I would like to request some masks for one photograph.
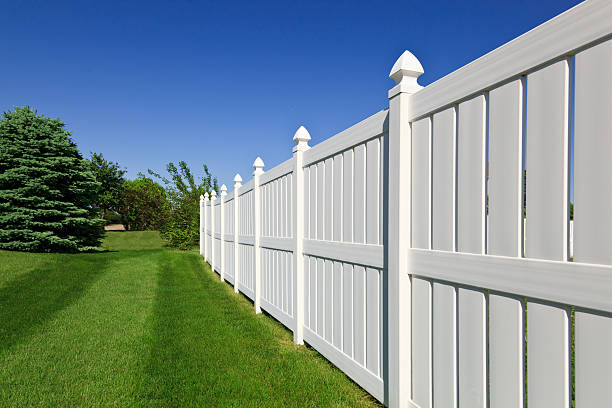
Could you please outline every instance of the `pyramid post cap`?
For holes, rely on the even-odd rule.
[[[420,75],[424,73],[423,67],[418,59],[409,51],[405,50],[402,54],[397,60],[393,66],[390,72],[389,77],[393,79],[398,85],[402,79],[407,76],[412,77],[416,80]]]
[[[214,200],[217,196],[217,194],[215,190],[214,189],[211,193],[212,200],[213,198]]]
[[[233,180],[235,184],[241,183],[243,181],[241,175],[237,173],[234,178]]]
[[[209,198],[209,193],[207,192],[205,192],[204,195],[205,200],[208,200]]]
[[[264,167],[264,163],[262,159],[259,157],[257,157],[254,162],[253,164],[253,168],[257,169],[261,169]]]
[[[300,126],[295,133],[293,139],[293,141],[297,144],[301,142],[306,142],[306,143],[311,140],[311,136],[307,130],[304,126]]]
[[[200,195],[200,200],[204,200],[204,195]]]
[[[224,183],[221,187],[221,192],[225,192],[227,191],[227,187]]]

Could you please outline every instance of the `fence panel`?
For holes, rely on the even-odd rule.
[[[295,343],[307,342],[379,400],[391,406],[436,407],[535,407],[560,406],[595,407],[612,405],[612,218],[609,209],[612,204],[612,141],[612,2],[589,0],[421,90],[416,80],[423,70],[413,55],[405,52],[390,72],[397,85],[389,91],[390,107],[311,148],[307,144],[310,137],[303,127],[295,133],[294,157],[264,173],[260,158],[256,159],[254,179],[217,199],[216,192],[201,202],[201,251],[213,268],[256,303],[294,332]],[[572,199],[575,204],[575,221],[569,216]]]
[[[612,143],[609,136],[612,132],[612,116],[609,114],[612,108],[612,40],[609,39],[575,54],[575,164],[575,202],[574,217],[575,221],[574,254],[574,261],[603,264],[612,265],[611,245],[612,241],[612,220],[609,209],[612,202],[612,184],[610,179]],[[576,395],[576,406],[612,406],[612,388],[609,383],[612,376],[612,315],[577,308],[575,321]]]

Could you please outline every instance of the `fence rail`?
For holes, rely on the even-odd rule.
[[[254,163],[253,179],[243,186],[237,174],[233,192],[201,197],[201,253],[221,277],[254,301],[256,313],[265,310],[293,331],[296,344],[306,341],[379,400],[390,406],[433,407],[595,407],[612,405],[612,150],[612,3],[594,0],[584,2],[423,89],[416,82],[423,70],[418,60],[406,50],[393,67],[390,76],[397,83],[389,92],[389,107],[310,149],[310,134],[301,126],[296,133],[292,158],[264,173],[260,157]],[[570,203],[575,204],[574,219],[570,216]]]

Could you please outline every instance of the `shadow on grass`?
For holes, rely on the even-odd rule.
[[[7,349],[22,341],[52,318],[56,314],[72,304],[80,298],[98,277],[102,275],[108,263],[104,255],[86,254],[51,258],[44,268],[37,268],[23,274],[0,289],[0,351]]]
[[[143,375],[139,376],[135,404],[140,405],[165,407],[170,406],[266,407],[271,406],[376,406],[371,398],[331,364],[311,350],[293,345],[291,333],[263,315],[254,315],[251,302],[233,293],[231,286],[220,282],[218,276],[202,264],[199,255],[193,254],[165,252],[160,258],[157,292],[146,340],[150,352],[142,358]]]

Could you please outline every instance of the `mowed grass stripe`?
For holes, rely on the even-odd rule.
[[[181,252],[162,248],[157,233],[118,233],[110,233],[105,242],[107,252],[96,254],[62,255],[34,254],[35,262],[30,254],[0,252],[0,256],[23,256],[23,274],[15,273],[18,263],[14,258],[9,267],[0,265],[0,302],[11,309],[11,313],[0,311],[0,325],[10,321],[15,333],[0,332],[0,406],[362,406],[376,405],[372,398],[313,350],[293,345],[291,333],[269,317],[254,314],[252,304],[241,295],[237,295],[212,272],[196,252]],[[32,279],[32,269],[61,271],[33,288],[27,282]],[[41,316],[24,331],[14,320],[19,315]],[[42,301],[35,307],[26,298],[35,292]],[[45,287],[64,290],[61,296],[45,294]],[[63,272],[62,265],[71,270],[73,274]]]

